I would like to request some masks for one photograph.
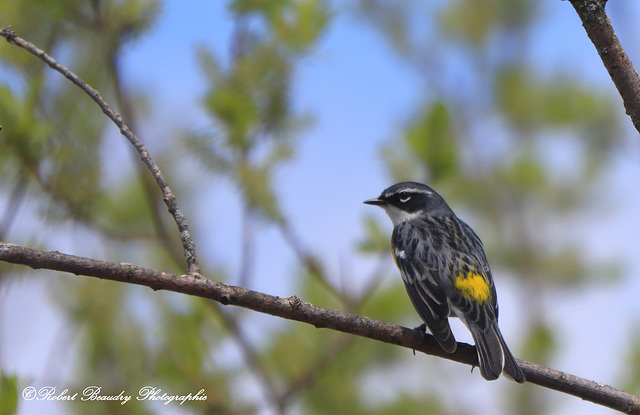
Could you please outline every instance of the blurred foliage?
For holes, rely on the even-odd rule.
[[[204,47],[199,48],[200,59],[211,86],[204,99],[204,105],[215,122],[216,132],[209,137],[196,134],[188,134],[185,139],[187,145],[206,167],[230,177],[244,196],[244,200],[251,210],[270,220],[282,222],[284,218],[277,202],[272,183],[274,169],[292,156],[293,150],[292,136],[296,129],[303,122],[303,117],[293,112],[290,101],[290,92],[294,65],[318,40],[328,23],[329,13],[325,2],[316,0],[263,2],[250,0],[232,2],[231,9],[235,14],[236,26],[231,53],[231,61],[228,68],[214,55]]]
[[[623,386],[624,390],[637,396],[640,395],[640,330],[637,329],[638,325],[636,324],[636,328],[632,333],[629,340],[630,350],[626,359],[623,360],[622,365],[629,369],[627,376],[624,380]]]
[[[566,73],[539,76],[530,54],[531,34],[544,5],[534,0],[457,0],[446,2],[360,0],[343,9],[330,10],[327,0],[234,0],[227,5],[234,22],[227,55],[201,44],[195,52],[207,81],[200,101],[211,123],[210,131],[188,131],[167,151],[191,155],[214,181],[224,177],[236,186],[245,212],[243,233],[249,246],[256,237],[248,224],[252,218],[290,230],[274,181],[277,170],[295,155],[297,134],[308,125],[312,115],[299,112],[293,102],[296,68],[317,49],[335,14],[350,11],[383,35],[400,62],[424,77],[426,87],[422,98],[381,151],[392,181],[415,180],[433,184],[458,211],[467,212],[484,241],[493,266],[516,278],[528,316],[519,328],[520,339],[507,340],[516,355],[543,364],[554,359],[562,339],[556,328],[548,323],[543,297],[547,291],[571,289],[609,281],[620,273],[614,265],[585,259],[575,242],[561,233],[582,205],[597,204],[597,185],[609,166],[609,156],[617,147],[620,127],[612,97]],[[73,383],[63,386],[78,390],[99,380],[105,394],[132,393],[149,384],[175,395],[206,390],[207,401],[185,403],[179,413],[241,414],[275,413],[346,414],[457,414],[476,412],[439,392],[465,391],[469,377],[452,374],[439,359],[417,359],[410,351],[301,324],[276,322],[206,301],[91,279],[65,279],[50,289],[79,346],[73,358]],[[154,268],[184,271],[169,258],[176,255],[177,236],[158,219],[158,196],[145,185],[146,176],[104,171],[102,140],[107,124],[99,109],[67,82],[22,50],[0,46],[0,58],[12,81],[0,84],[0,192],[21,181],[52,225],[75,223],[101,237],[100,242],[131,262],[151,263]],[[125,46],[134,44],[154,27],[162,9],[160,0],[47,1],[7,0],[0,3],[0,26],[12,25],[19,34],[60,59],[99,91],[133,122],[132,91],[122,86],[118,62]],[[344,293],[323,276],[326,266],[307,256],[305,269],[296,269],[297,292],[306,301],[393,322],[418,322],[399,278],[379,289],[375,278],[363,293]],[[508,384],[493,398],[518,414],[549,412],[549,396],[531,388]],[[363,227],[365,236],[357,248],[364,254],[388,257],[388,225],[366,216]],[[126,405],[96,402],[67,406],[77,413],[158,413],[164,408],[145,402],[131,402]],[[15,413],[17,390],[32,379],[3,373],[0,385],[0,413]],[[399,368],[394,377],[412,383],[383,399],[367,382],[382,377],[386,393],[389,368]],[[225,260],[216,258],[216,271],[206,270],[211,278],[230,281]],[[564,143],[567,163],[552,158]],[[190,184],[170,176],[175,191]],[[639,352],[633,351],[629,359],[636,371]],[[639,389],[635,372],[629,382],[631,391]],[[174,167],[169,158],[164,173],[171,176]],[[251,263],[251,248],[240,261]]]
[[[454,178],[459,173],[459,151],[453,123],[449,110],[441,101],[426,104],[422,112],[409,123],[404,133],[402,150],[398,151],[398,142],[391,142],[382,150],[382,155],[386,162],[393,177],[402,180],[409,180],[413,177],[432,177],[432,182]]]
[[[379,222],[372,217],[365,217],[364,225],[367,236],[365,240],[361,241],[358,247],[361,252],[369,253],[384,252],[389,246],[389,240],[388,236],[384,231]]]
[[[17,413],[18,399],[18,377],[15,375],[7,375],[0,373],[0,415],[11,415]]]

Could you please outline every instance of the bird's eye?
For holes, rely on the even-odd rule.
[[[405,203],[411,199],[411,195],[409,193],[405,192],[401,192],[399,195],[399,200],[401,203]]]

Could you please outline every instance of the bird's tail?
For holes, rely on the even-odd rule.
[[[496,380],[500,375],[503,368],[503,358],[502,347],[499,339],[494,330],[490,327],[487,331],[483,331],[478,327],[476,327],[471,330],[477,351],[479,364],[482,377],[488,380]]]
[[[507,376],[519,383],[523,383],[525,380],[524,376],[513,356],[509,350],[497,324],[493,323],[486,332],[476,328],[471,331],[474,339],[477,351],[481,374],[486,380],[494,380],[498,378],[503,370]]]
[[[511,353],[497,325],[498,324],[494,325],[494,329],[497,335],[503,350],[504,358],[504,366],[503,370],[506,375],[518,383],[525,383],[525,377],[514,357]]]

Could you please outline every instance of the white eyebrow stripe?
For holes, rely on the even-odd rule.
[[[413,193],[429,194],[433,194],[433,192],[425,189],[413,188],[407,188],[399,191],[395,190],[392,194],[404,192]],[[391,194],[385,196],[389,197]]]
[[[409,191],[417,193],[430,194],[434,193],[430,191],[425,189],[419,189],[413,188],[408,190]]]

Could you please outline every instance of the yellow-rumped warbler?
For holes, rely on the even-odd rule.
[[[377,198],[368,200],[363,203],[383,207],[394,225],[392,236],[392,253],[414,307],[444,351],[452,353],[456,350],[457,345],[448,321],[449,316],[459,317],[471,332],[476,346],[481,374],[487,380],[496,380],[503,371],[520,384],[526,379],[507,346],[498,326],[498,307],[495,287],[481,240],[467,224],[458,218],[440,195],[428,186],[414,182],[402,182],[388,188]]]

